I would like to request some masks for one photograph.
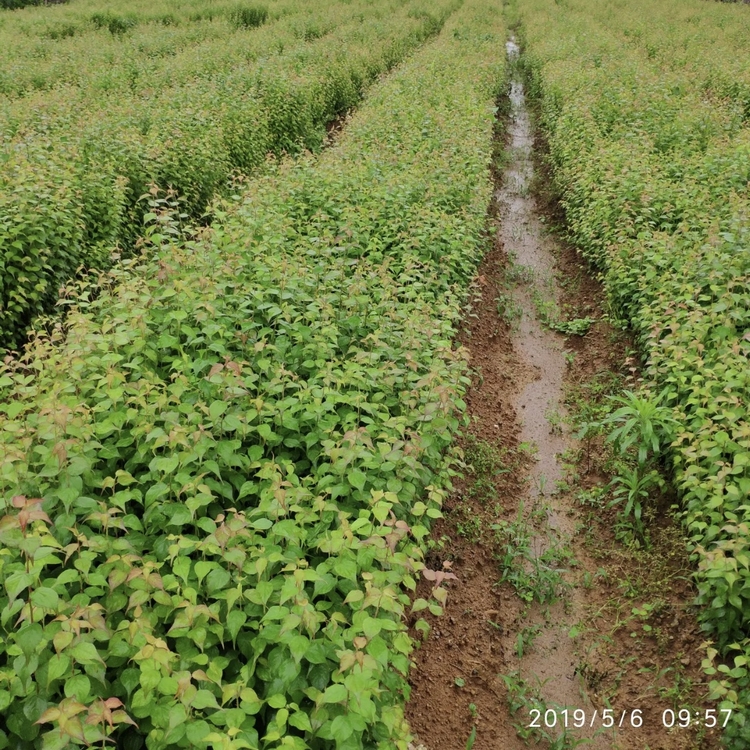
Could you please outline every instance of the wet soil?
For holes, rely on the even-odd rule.
[[[459,580],[451,583],[444,615],[426,617],[432,629],[415,656],[407,715],[414,737],[413,748],[439,750],[542,747],[638,750],[696,750],[720,747],[718,732],[700,727],[692,717],[708,708],[700,663],[704,648],[691,603],[694,598],[685,546],[666,497],[653,498],[649,509],[650,547],[624,544],[616,513],[603,490],[610,479],[611,461],[601,439],[578,441],[569,416],[593,407],[614,389],[633,386],[638,370],[626,336],[612,329],[603,318],[603,293],[574,250],[553,232],[560,210],[546,190],[542,143],[535,136],[520,79],[513,81],[505,140],[506,167],[499,174],[490,216],[495,227],[494,243],[479,269],[460,341],[469,351],[473,376],[467,403],[472,425],[461,440],[468,465],[445,508],[446,516],[433,531],[429,566],[436,570],[447,560]],[[594,318],[585,336],[555,333],[555,321]],[[691,726],[679,727],[679,710],[689,709]],[[429,596],[430,584],[422,581],[418,596]],[[519,52],[512,39],[507,46],[511,57]]]

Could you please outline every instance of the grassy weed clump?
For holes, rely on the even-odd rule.
[[[470,497],[477,499],[483,506],[497,497],[496,480],[502,475],[510,471],[505,457],[496,446],[484,440],[468,434],[465,447],[465,455],[466,461],[470,468],[473,481],[467,487],[467,491]]]
[[[104,13],[96,13],[92,15],[91,20],[95,27],[99,29],[107,29],[112,35],[121,35],[133,29],[137,24],[137,19],[133,16],[125,16],[116,14],[109,12]]]
[[[515,520],[511,521],[500,520],[491,526],[495,536],[496,554],[501,573],[500,582],[510,582],[520,599],[529,604],[535,602],[544,605],[552,604],[563,596],[568,587],[564,578],[571,555],[570,549],[564,545],[549,539],[543,551],[535,550],[534,530],[529,520],[525,518],[521,507]]]

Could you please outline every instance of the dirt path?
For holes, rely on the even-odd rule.
[[[523,281],[509,295],[519,318],[511,333],[512,346],[528,375],[525,383],[512,398],[520,429],[520,441],[533,447],[534,458],[528,470],[528,483],[518,517],[528,525],[529,559],[522,560],[529,577],[529,594],[550,608],[533,614],[523,626],[534,646],[519,657],[516,684],[506,681],[510,690],[535,689],[553,713],[559,708],[580,709],[592,717],[595,710],[576,671],[577,657],[575,644],[569,633],[584,614],[585,602],[575,587],[560,596],[570,577],[563,574],[572,559],[570,541],[575,534],[575,513],[558,489],[566,474],[561,457],[578,447],[565,424],[566,416],[564,383],[566,371],[565,336],[544,326],[540,318],[548,311],[559,309],[562,294],[556,279],[553,247],[532,194],[534,137],[522,82],[513,80],[510,93],[511,113],[508,137],[511,160],[495,198],[501,210],[500,241],[514,268],[512,272]],[[591,739],[590,747],[604,750],[611,746],[611,737],[597,737],[597,721],[593,726],[583,726],[577,734]],[[508,58],[515,59],[520,51],[513,39],[507,43]],[[550,713],[546,724],[565,719]],[[537,723],[547,729],[543,715]]]
[[[574,252],[549,233],[550,216],[541,210],[535,174],[536,142],[522,83],[516,75],[511,87],[504,162],[491,212],[497,226],[496,241],[480,269],[461,341],[469,351],[474,375],[467,403],[473,423],[463,441],[468,467],[448,504],[446,518],[434,531],[429,563],[434,570],[450,559],[459,581],[452,586],[444,616],[430,619],[432,629],[417,655],[407,716],[415,735],[414,747],[429,750],[518,750],[540,741],[540,747],[645,750],[682,750],[719,747],[718,736],[695,726],[669,730],[670,710],[703,711],[700,636],[689,603],[693,597],[681,540],[668,510],[669,498],[655,498],[651,549],[626,549],[615,539],[616,513],[603,501],[601,487],[608,482],[606,452],[599,443],[579,445],[568,426],[567,401],[577,410],[589,408],[616,381],[621,387],[632,374],[624,340],[601,321],[601,291],[585,272]],[[519,52],[513,38],[506,47],[511,62]],[[553,329],[587,334],[567,336]],[[419,595],[430,593],[425,582]]]

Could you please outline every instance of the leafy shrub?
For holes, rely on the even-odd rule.
[[[174,26],[178,24],[178,18],[172,13],[167,13],[162,15],[161,15],[156,19],[158,23],[164,26]]]
[[[55,194],[55,211],[65,216],[59,223],[43,219],[53,208],[43,208],[36,227],[31,209],[22,226],[9,225],[8,244],[0,244],[0,256],[6,251],[13,273],[0,282],[0,346],[17,346],[24,338],[27,325],[39,312],[52,310],[60,287],[78,267],[107,267],[109,253],[102,253],[102,240],[126,248],[136,242],[142,223],[141,198],[152,184],[179,192],[183,211],[195,219],[201,217],[213,195],[227,192],[237,171],[247,174],[266,164],[268,156],[319,150],[326,139],[325,124],[354,106],[377,76],[402,60],[434,33],[437,16],[442,24],[455,6],[455,0],[444,0],[428,22],[409,20],[407,8],[385,21],[369,18],[365,23],[347,24],[315,46],[298,43],[307,56],[307,64],[299,71],[299,49],[291,49],[285,56],[233,69],[225,77],[191,80],[186,86],[169,88],[163,97],[136,96],[118,108],[107,94],[83,116],[66,108],[65,116],[28,133],[23,129],[12,143],[10,165],[17,161],[30,165],[4,171],[4,194],[8,196]],[[119,27],[123,17],[98,13],[96,23],[103,28]],[[65,154],[63,163],[50,150],[50,143],[59,144],[59,154]],[[31,265],[31,273],[15,269],[18,263]]]
[[[60,24],[50,25],[43,33],[44,37],[55,40],[69,38],[73,37],[79,33],[81,29],[80,26],[74,23],[58,23]]]

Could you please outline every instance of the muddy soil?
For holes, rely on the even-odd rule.
[[[536,139],[521,80],[515,76],[509,93],[511,109],[505,135],[506,166],[499,174],[490,215],[496,228],[495,242],[479,270],[460,341],[469,350],[473,376],[467,404],[473,422],[462,440],[467,467],[446,507],[446,518],[434,529],[428,563],[435,570],[449,559],[459,581],[451,583],[445,614],[427,618],[432,628],[415,657],[407,714],[414,736],[413,747],[428,750],[514,750],[527,747],[570,748],[582,745],[599,750],[694,750],[720,747],[719,733],[699,726],[692,717],[706,710],[702,640],[691,604],[695,594],[680,532],[671,514],[669,497],[652,498],[649,548],[624,544],[616,512],[603,490],[610,479],[608,451],[601,440],[578,442],[569,415],[589,410],[614,388],[633,387],[637,370],[625,336],[613,330],[603,318],[603,295],[575,252],[547,228],[555,225],[560,211],[545,190],[542,143]],[[512,38],[507,49],[511,61],[519,51]],[[429,595],[429,583],[422,582],[418,596]]]

